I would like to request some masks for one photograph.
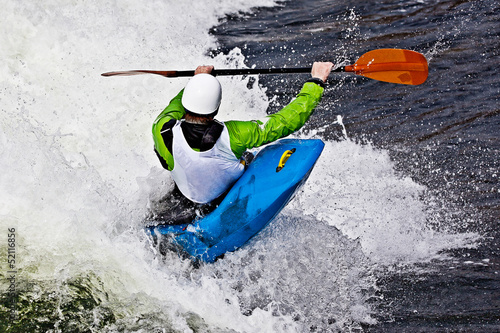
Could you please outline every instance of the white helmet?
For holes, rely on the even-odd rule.
[[[220,83],[215,77],[209,74],[204,73],[193,76],[186,86],[182,98],[182,104],[187,111],[197,114],[204,115],[208,115],[217,111],[221,102],[222,90]]]

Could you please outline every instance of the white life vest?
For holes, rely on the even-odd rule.
[[[231,150],[230,144],[229,133],[225,125],[221,134],[213,147],[209,150],[201,152],[194,151],[187,142],[182,131],[181,126],[182,121],[178,121],[172,129],[173,139],[172,146],[174,162],[174,167],[171,172],[172,176],[180,191],[190,200],[197,203],[208,203],[215,199],[225,192],[244,172],[244,166]]]

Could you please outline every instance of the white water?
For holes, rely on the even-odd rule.
[[[99,73],[122,69],[193,69],[196,65],[211,63],[220,68],[242,66],[244,58],[237,50],[210,60],[205,54],[217,44],[207,32],[223,14],[249,9],[246,0],[208,1],[202,5],[194,1],[130,1],[68,2],[64,1],[24,2],[3,0],[0,22],[0,96],[1,102],[0,125],[0,238],[4,250],[8,227],[17,229],[18,280],[31,281],[62,299],[66,296],[65,282],[82,276],[89,280],[94,294],[115,314],[116,322],[106,328],[110,331],[126,328],[133,331],[169,328],[188,333],[195,326],[238,332],[280,332],[301,331],[301,325],[319,325],[332,318],[339,327],[355,327],[358,322],[373,322],[366,301],[374,285],[373,266],[400,262],[409,263],[436,258],[440,250],[468,244],[472,235],[454,235],[434,232],[427,226],[428,212],[420,197],[424,189],[411,180],[397,175],[387,153],[351,141],[329,142],[308,183],[273,225],[243,249],[214,264],[196,270],[174,256],[161,258],[140,229],[150,200],[167,193],[171,185],[168,173],[161,170],[152,149],[150,126],[155,117],[185,83],[185,79],[170,80],[152,76],[102,78]],[[261,88],[248,89],[246,79],[225,77],[220,80],[225,88],[220,119],[247,119],[264,116],[268,103]],[[271,6],[273,1],[252,1],[252,6]]]

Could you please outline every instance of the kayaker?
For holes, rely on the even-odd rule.
[[[156,153],[163,167],[170,171],[176,185],[174,197],[180,192],[184,198],[176,198],[170,205],[185,206],[186,201],[191,201],[195,207],[217,201],[244,172],[244,159],[246,150],[266,144],[287,136],[301,128],[310,116],[322,97],[325,82],[333,66],[332,62],[314,62],[311,71],[311,78],[305,82],[297,97],[282,110],[261,120],[220,122],[214,119],[221,103],[222,89],[218,79],[211,75],[214,66],[198,66],[193,77],[155,120],[152,129]],[[180,211],[186,211],[184,206]]]

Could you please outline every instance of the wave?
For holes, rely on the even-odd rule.
[[[31,324],[40,329],[97,329],[107,331],[169,329],[175,331],[210,329],[219,331],[280,332],[301,331],[303,325],[345,328],[373,322],[365,291],[373,287],[373,278],[362,271],[369,272],[375,263],[394,262],[403,257],[410,262],[434,257],[444,247],[438,243],[447,237],[458,244],[466,241],[422,229],[426,210],[419,198],[422,188],[410,180],[396,175],[386,153],[350,141],[328,142],[324,154],[303,190],[270,228],[244,249],[211,266],[207,265],[198,270],[174,255],[160,256],[140,227],[150,201],[167,193],[173,184],[168,174],[160,169],[152,149],[150,126],[156,116],[186,83],[185,79],[168,80],[152,76],[125,78],[102,78],[99,73],[111,70],[143,68],[174,69],[192,69],[198,65],[210,63],[220,67],[244,67],[244,57],[238,49],[211,58],[207,51],[217,48],[217,40],[207,32],[227,14],[250,11],[250,5],[243,0],[196,2],[161,1],[81,2],[45,1],[41,4],[7,0],[0,26],[0,57],[4,60],[0,68],[0,92],[2,103],[0,117],[1,184],[0,223],[2,231],[15,226],[18,237],[18,304],[24,325]],[[248,90],[249,78],[225,77],[220,79],[225,89],[220,119],[247,119],[265,116],[269,101],[258,83]],[[253,1],[251,6],[276,6],[274,1]],[[413,218],[404,220],[409,208]],[[404,250],[407,243],[412,245],[412,251]],[[394,238],[393,247],[384,246]],[[5,250],[5,236],[0,247]]]

